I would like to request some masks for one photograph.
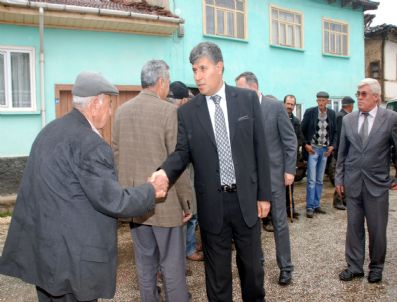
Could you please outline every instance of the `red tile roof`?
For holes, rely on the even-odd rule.
[[[37,2],[76,6],[87,7],[99,8],[106,9],[123,11],[162,16],[180,18],[173,14],[168,10],[162,7],[148,4],[145,0],[142,0],[138,2],[131,0],[31,0],[31,2]]]

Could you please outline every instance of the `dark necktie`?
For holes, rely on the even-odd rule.
[[[221,98],[218,94],[210,97],[210,99],[214,102],[215,106],[215,135],[217,148],[219,159],[220,166],[221,184],[224,185],[230,185],[235,183],[235,174],[233,162],[232,157],[230,144],[226,127],[225,119],[224,114],[220,105]]]
[[[360,130],[359,134],[363,143],[365,144],[368,138],[368,117],[369,113],[367,112],[363,112],[360,114],[364,116],[364,120]]]

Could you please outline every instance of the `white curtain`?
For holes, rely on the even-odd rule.
[[[14,108],[27,107],[31,107],[31,98],[30,75],[30,70],[29,53],[24,53],[12,52],[11,55],[11,62],[12,100],[13,106]]]

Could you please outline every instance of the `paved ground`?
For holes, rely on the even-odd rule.
[[[266,257],[265,270],[265,285],[268,301],[390,301],[397,301],[397,192],[393,191],[390,200],[390,211],[388,231],[388,250],[382,284],[369,284],[365,278],[346,283],[340,282],[337,276],[340,270],[345,267],[344,254],[344,246],[346,222],[346,212],[332,209],[332,197],[333,189],[327,181],[322,205],[327,211],[327,215],[318,215],[311,219],[301,216],[300,220],[290,224],[291,239],[293,260],[295,267],[293,283],[287,287],[281,287],[277,284],[278,272],[275,257],[273,233],[262,232],[262,242]],[[121,225],[119,231],[119,266],[117,280],[117,291],[114,299],[101,301],[125,302],[139,301],[139,291],[137,286],[131,239],[127,225]],[[37,301],[33,287],[18,280],[0,275],[0,301],[24,302]],[[188,285],[194,301],[206,301],[203,267],[202,263],[188,262],[189,267],[193,269],[193,275],[188,277]],[[296,198],[299,203],[298,210],[304,215],[305,182],[300,182],[296,188]],[[234,301],[241,301],[236,266],[233,264],[234,288]],[[0,219],[0,252],[8,227],[8,219]]]

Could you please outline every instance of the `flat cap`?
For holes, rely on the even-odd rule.
[[[118,95],[119,93],[118,89],[114,86],[106,79],[99,73],[90,72],[84,71],[79,74],[76,78],[72,91],[73,95],[81,97],[85,97],[96,96],[101,94],[114,95]]]
[[[353,104],[355,103],[354,99],[349,96],[345,96],[342,100],[342,105],[346,105]]]
[[[176,99],[181,99],[189,97],[189,91],[186,85],[182,82],[178,81],[175,81],[170,84],[170,88],[169,92],[168,97]]]
[[[327,92],[323,91],[319,91],[316,96],[318,98],[327,98],[327,99],[329,98],[329,94]]]

